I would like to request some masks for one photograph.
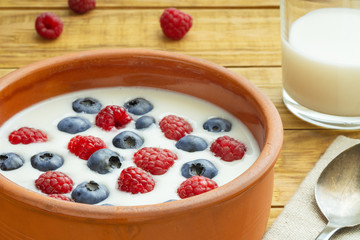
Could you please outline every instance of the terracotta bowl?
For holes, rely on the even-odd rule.
[[[191,57],[167,52],[135,49],[128,50],[110,49],[75,53],[38,62],[15,71],[2,78],[0,82],[0,125],[21,110],[35,103],[53,96],[84,89],[115,86],[143,86],[167,89],[196,96],[220,106],[241,120],[251,131],[260,146],[261,154],[254,164],[244,173],[229,183],[212,191],[188,199],[165,203],[132,207],[98,206],[59,201],[25,189],[8,180],[0,174],[0,240],[12,239],[31,240],[81,239],[92,240],[132,239],[181,240],[187,239],[260,240],[266,228],[271,206],[273,188],[274,166],[282,145],[283,133],[281,120],[276,109],[270,100],[246,79],[215,64]]]

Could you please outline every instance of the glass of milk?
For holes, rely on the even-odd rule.
[[[319,126],[335,129],[360,129],[360,0],[281,0],[281,27],[282,49],[283,91],[283,100],[288,109],[295,115],[306,121]]]

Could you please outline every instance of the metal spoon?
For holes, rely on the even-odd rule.
[[[315,187],[315,197],[320,209],[327,219],[328,223],[321,233],[317,236],[316,240],[327,240],[338,230],[345,227],[351,227],[360,224],[360,143],[340,153],[334,160],[332,160],[329,164],[322,172]]]

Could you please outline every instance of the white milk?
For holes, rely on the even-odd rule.
[[[56,170],[63,172],[71,177],[74,182],[74,187],[84,181],[93,180],[106,186],[110,191],[110,196],[99,204],[128,205],[138,205],[160,203],[172,199],[179,199],[176,191],[181,182],[187,179],[181,175],[180,169],[183,163],[200,158],[208,159],[218,168],[219,174],[212,179],[220,186],[225,184],[237,177],[252,165],[259,155],[259,148],[255,140],[247,128],[241,122],[224,110],[203,100],[173,92],[148,88],[104,88],[102,89],[81,91],[53,98],[35,105],[17,114],[3,125],[0,130],[0,153],[11,152],[17,153],[25,159],[25,163],[21,168],[10,171],[0,171],[6,177],[24,187],[40,193],[35,187],[34,182],[42,172],[33,168],[30,162],[31,156],[43,151],[50,151],[62,155],[65,161],[63,166]],[[154,105],[154,109],[145,115],[153,116],[157,123],[166,115],[173,114],[180,116],[189,121],[193,128],[193,134],[204,138],[209,146],[205,151],[190,153],[175,148],[176,141],[165,138],[158,125],[142,130],[136,130],[133,121],[124,128],[107,132],[95,126],[94,122],[96,114],[75,113],[72,109],[72,102],[78,98],[93,97],[99,100],[104,105],[122,105],[127,101],[137,97],[142,97],[148,100]],[[117,190],[117,180],[122,170],[129,166],[135,166],[131,157],[138,149],[120,149],[112,146],[112,139],[121,131],[132,130],[144,138],[144,147],[155,147],[166,148],[174,152],[179,157],[165,175],[153,176],[156,184],[154,190],[148,193],[135,195]],[[62,132],[57,129],[58,122],[65,117],[80,116],[88,119],[92,123],[92,127],[86,131],[75,135],[93,135],[102,138],[109,148],[123,156],[125,160],[122,164],[121,168],[107,174],[100,174],[90,170],[87,166],[87,161],[81,159],[70,153],[67,149],[67,144],[74,135]],[[227,135],[245,143],[247,150],[243,159],[230,162],[223,161],[216,157],[210,152],[209,147],[214,140],[223,135]],[[49,141],[44,143],[34,143],[27,145],[13,145],[9,143],[8,136],[10,132],[24,126],[40,129],[47,133]],[[222,117],[232,122],[233,126],[231,132],[221,133],[211,133],[203,129],[202,124],[210,117]],[[134,120],[141,116],[132,115]]]
[[[327,8],[313,11],[300,18],[293,23],[289,32],[289,37],[288,42],[282,39],[283,75],[283,84],[286,91],[293,99],[302,105],[313,110],[327,114],[345,116],[360,116],[360,110],[360,10],[341,8]]]

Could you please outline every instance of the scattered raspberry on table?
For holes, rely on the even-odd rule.
[[[70,9],[77,13],[81,13],[79,14],[85,13],[95,8],[96,4],[96,1],[94,0],[68,0],[68,5]]]
[[[119,106],[115,105],[109,105],[102,109],[97,115],[95,120],[95,124],[106,131],[110,131],[114,128],[119,129],[126,126],[132,119],[124,107]]]
[[[54,39],[58,38],[61,34],[63,30],[63,23],[59,17],[53,13],[47,12],[43,13],[41,13],[36,19],[35,24],[35,28],[38,34],[44,38],[49,39]]]
[[[216,156],[221,158],[222,160],[232,162],[230,161],[238,160],[242,159],[246,151],[246,145],[228,136],[223,136],[218,138],[212,144],[210,148],[211,152],[213,152]]]
[[[170,167],[174,165],[174,160],[177,160],[177,155],[175,154],[171,151],[167,149],[164,149],[152,147],[144,147],[136,152],[134,155],[133,159],[136,166],[154,175],[161,175],[167,172]]]
[[[163,32],[167,37],[171,39],[178,40],[184,37],[187,32],[189,31],[192,26],[192,16],[175,8],[168,8],[163,11],[163,12],[160,18],[160,24]]]
[[[42,192],[46,194],[62,194],[71,192],[71,191],[73,187],[73,182],[71,178],[65,174],[61,172],[53,171],[47,171],[39,176],[35,181],[35,186]]]
[[[208,178],[201,176],[194,176],[190,178],[181,183],[180,187],[177,190],[179,197],[183,199],[186,198],[198,195],[209,191],[214,189],[218,187],[217,183],[214,181]]]
[[[173,115],[168,115],[163,118],[159,123],[160,128],[163,133],[164,133],[166,138],[177,141],[183,137],[187,134],[191,133],[193,130],[191,125],[187,121],[180,117]]]
[[[91,155],[95,152],[100,149],[106,148],[106,145],[103,140],[97,137],[91,136],[84,136],[78,135],[72,138],[71,138],[68,144],[68,150],[72,153],[79,157],[79,158],[84,160],[88,160]]]
[[[118,189],[122,191],[129,192],[133,194],[141,193],[145,193],[149,192],[153,190],[155,186],[155,182],[150,174],[143,170],[143,169],[135,167],[128,167],[122,171],[118,179]]]
[[[23,127],[10,133],[9,138],[9,142],[12,144],[27,144],[39,142],[46,142],[47,140],[47,134],[38,129],[26,127]]]

